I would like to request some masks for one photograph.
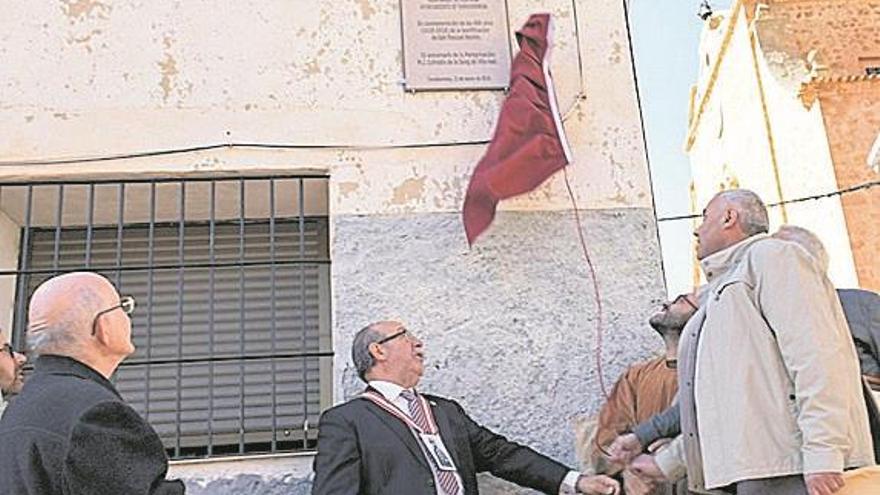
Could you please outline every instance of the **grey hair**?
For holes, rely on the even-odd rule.
[[[67,351],[79,344],[83,337],[75,332],[73,326],[66,322],[51,326],[46,326],[38,330],[31,330],[26,333],[27,345],[30,352],[36,355],[61,353],[63,351]]]
[[[102,306],[101,297],[95,286],[83,285],[70,298],[64,301],[62,307],[51,321],[41,318],[29,321],[26,334],[27,344],[29,351],[37,355],[46,354],[56,354],[67,355],[88,340],[95,316]],[[39,297],[45,297],[42,291],[49,286],[50,279],[39,286],[32,296],[31,303]],[[29,318],[34,316],[29,311]],[[70,276],[76,274],[66,274]]]
[[[802,247],[817,261],[824,272],[828,270],[830,259],[824,245],[817,235],[808,229],[794,225],[783,225],[772,236],[779,239],[796,243]]]
[[[765,205],[758,195],[751,190],[743,189],[731,189],[733,190],[721,191],[718,195],[733,205],[740,214],[740,224],[745,234],[750,237],[757,234],[769,232],[769,222],[768,213]]]
[[[351,356],[359,377],[366,383],[366,374],[375,364],[375,360],[369,349],[371,344],[377,342],[385,336],[375,329],[375,322],[363,328],[356,333],[352,343]]]

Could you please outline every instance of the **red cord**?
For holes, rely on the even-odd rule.
[[[601,357],[603,333],[603,313],[599,287],[595,269],[589,253],[583,233],[579,211],[567,172],[567,165],[563,169],[564,180],[572,203],[578,233],[584,256],[590,272],[596,304],[597,313],[596,338],[596,346],[595,350],[596,362],[596,367],[601,391],[607,402],[609,396],[605,384]]]

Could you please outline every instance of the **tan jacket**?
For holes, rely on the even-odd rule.
[[[597,472],[604,472],[607,467],[605,455],[599,448],[607,449],[616,437],[640,423],[661,412],[670,406],[677,393],[677,372],[675,368],[667,367],[665,355],[648,361],[638,363],[628,368],[618,380],[610,392],[607,400],[600,410],[594,441],[590,443],[590,455],[593,465]]]
[[[595,472],[606,473],[610,471],[604,452],[618,435],[627,431],[638,424],[663,411],[670,406],[677,393],[677,370],[667,366],[665,354],[649,361],[638,363],[628,368],[618,380],[600,411],[593,441],[589,442],[590,458]],[[628,471],[623,472],[623,492],[629,495],[641,494],[656,495],[666,495],[670,488],[663,484],[651,489]]]
[[[718,488],[742,480],[835,470],[874,464],[873,452],[856,353],[834,288],[811,256],[799,246],[759,234],[704,259],[701,265],[710,285],[704,305],[705,319],[697,343],[692,403],[696,414],[697,432],[690,438],[683,422],[683,445],[689,475],[698,468],[703,488]],[[659,463],[665,472],[676,472],[669,458],[682,451],[676,444]],[[685,350],[686,327],[680,349]]]

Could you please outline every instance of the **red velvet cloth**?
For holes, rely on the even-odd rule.
[[[516,35],[520,50],[514,59],[511,70],[509,94],[502,106],[494,135],[485,154],[478,163],[470,180],[463,207],[463,220],[469,245],[473,244],[478,236],[486,230],[494,219],[497,203],[501,200],[529,192],[537,187],[553,174],[570,162],[570,156],[548,69],[549,59],[551,20],[549,14],[533,14]]]

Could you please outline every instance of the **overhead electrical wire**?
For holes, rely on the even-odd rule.
[[[825,193],[791,199],[767,204],[767,207],[779,207],[784,205],[828,198],[839,196],[873,188],[874,187],[880,186],[880,180],[873,180],[848,187]],[[672,221],[694,219],[702,217],[702,214],[691,214],[674,216],[658,218],[658,222]]]

